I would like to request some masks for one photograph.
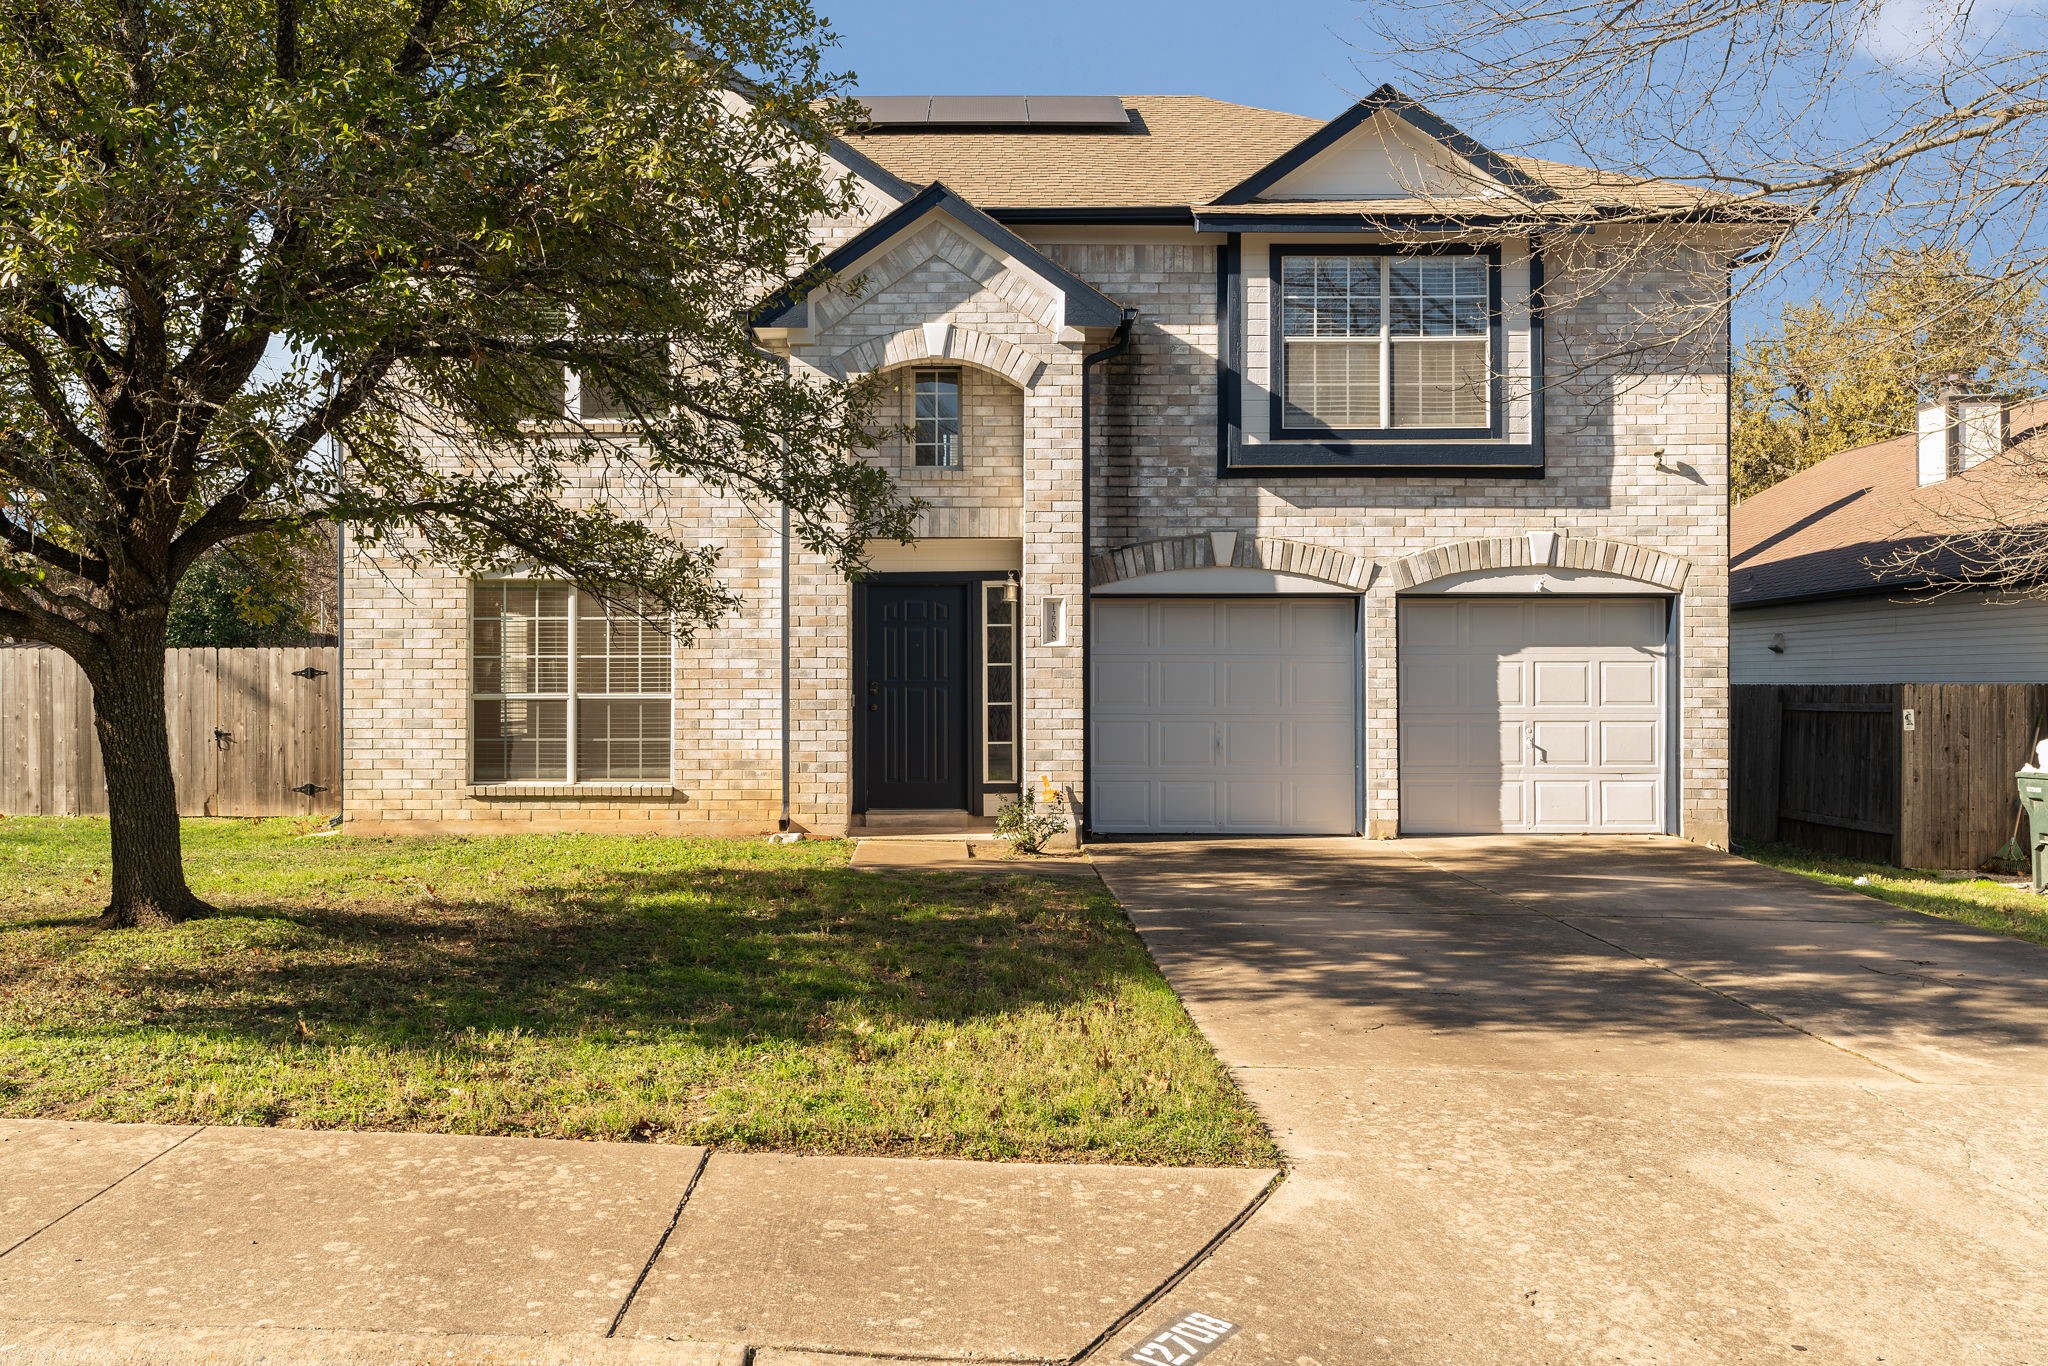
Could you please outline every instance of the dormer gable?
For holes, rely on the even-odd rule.
[[[1506,160],[1389,85],[1383,85],[1213,202],[1218,205],[1300,201],[1359,201],[1430,198],[1498,198],[1536,204],[1554,196]]]
[[[1046,322],[1055,333],[1065,327],[1112,329],[1124,323],[1124,309],[942,184],[933,182],[824,258],[805,279],[788,285],[755,311],[751,323],[758,334],[770,332],[783,335],[808,332],[818,320],[814,302],[835,318],[858,306],[871,269],[885,262],[893,249],[920,237],[928,223],[945,224],[962,260],[979,261],[975,268],[990,275],[1015,272],[1030,278],[1051,306]],[[914,245],[899,266],[922,261],[929,253]]]

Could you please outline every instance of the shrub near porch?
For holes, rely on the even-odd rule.
[[[1271,1144],[1109,897],[1095,883],[1027,876],[879,875],[848,869],[849,845],[588,836],[380,840],[309,837],[312,822],[188,822],[190,878],[221,913],[166,931],[96,931],[107,873],[106,825],[96,820],[0,818],[0,1115],[127,1121],[202,1122],[703,1142],[738,1148],[1062,1160],[1248,1165],[1272,1160]]]

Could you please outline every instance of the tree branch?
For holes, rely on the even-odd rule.
[[[275,75],[281,81],[290,82],[296,79],[298,67],[299,11],[298,0],[276,0]]]
[[[123,357],[99,336],[98,330],[53,281],[39,281],[29,285],[33,304],[27,311],[62,341],[78,357],[81,376],[95,392],[95,397],[104,403],[116,389],[115,372],[123,366]]]
[[[429,44],[436,26],[450,0],[422,0],[395,64],[399,73],[407,75],[415,74],[430,58]]]
[[[50,567],[98,586],[106,586],[109,569],[103,560],[53,544],[47,537],[37,535],[33,530],[22,526],[0,511],[0,539],[19,553],[41,561]]]
[[[53,369],[48,359],[30,338],[10,330],[0,329],[0,346],[14,353],[24,365],[28,393],[61,441],[89,463],[103,469],[113,464],[112,456],[98,441],[78,426],[58,388]]]
[[[371,362],[332,393],[272,453],[271,460],[250,468],[241,481],[175,538],[169,554],[172,575],[181,575],[211,547],[262,526],[249,523],[244,516],[283,470],[289,470],[305,459],[320,442],[363,408],[382,383],[393,362],[385,358]],[[263,519],[264,523],[281,523],[299,518]]]
[[[0,581],[0,602],[12,605],[0,605],[0,636],[38,641],[61,649],[84,665],[90,658],[96,660],[104,651],[103,641],[95,631],[39,606],[23,600],[18,591]]]

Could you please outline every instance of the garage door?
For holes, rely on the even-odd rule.
[[[1112,833],[1355,833],[1358,741],[1354,598],[1324,599],[1099,599],[1094,603],[1093,827]]]
[[[1667,753],[1666,600],[1642,598],[1480,600],[1449,598],[1403,600],[1399,625],[1401,822],[1407,833],[1556,832],[1657,832],[1664,829]]]

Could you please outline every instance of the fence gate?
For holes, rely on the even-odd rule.
[[[1732,688],[1732,828],[1737,840],[1780,840],[1813,850],[1921,868],[1977,868],[2015,833],[2018,814],[2014,773],[2048,732],[2048,686],[2027,683],[1907,685],[1743,685]]]
[[[1780,840],[1816,851],[1885,862],[1898,861],[1900,766],[1898,685],[1757,685],[1732,688],[1732,825],[1736,839]]]
[[[302,648],[180,649],[166,652],[166,707],[172,763],[181,814],[189,816],[331,815],[339,810],[338,650],[327,646]],[[52,648],[0,648],[0,813],[53,815],[100,814],[106,811],[104,771],[94,730],[91,688],[70,658]]]

